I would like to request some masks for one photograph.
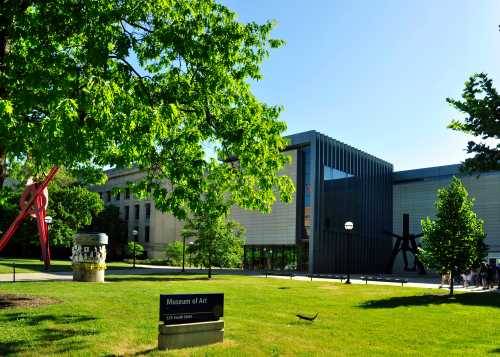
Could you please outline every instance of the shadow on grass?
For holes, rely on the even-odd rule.
[[[50,321],[59,324],[66,324],[79,323],[91,321],[96,320],[96,318],[92,316],[74,315],[70,315],[66,314],[62,315],[44,314],[37,315],[35,314],[29,314],[25,312],[16,312],[14,313],[8,313],[0,315],[0,323],[3,323],[15,321],[18,323],[26,325],[37,325],[43,322]]]
[[[12,272],[13,266],[12,261],[16,261],[16,265],[15,265],[17,272],[25,272],[22,270],[28,270],[28,272],[64,272],[72,270],[71,265],[66,263],[54,262],[51,265],[48,270],[44,270],[44,264],[42,261],[38,262],[33,262],[17,261],[15,259],[11,260],[0,260],[0,267],[6,267],[1,269],[2,273],[6,273],[8,274]]]
[[[363,303],[358,307],[369,309],[376,308],[395,308],[405,306],[423,306],[449,304],[458,304],[472,306],[480,306],[500,308],[500,295],[493,292],[487,293],[460,293],[450,297],[449,295],[428,295],[412,296],[394,297],[378,300],[370,300]]]
[[[102,357],[126,357],[143,356],[153,352],[158,351],[158,348],[151,348],[146,350],[135,352],[136,353],[117,354],[106,354]]]
[[[500,347],[495,349],[494,349],[490,351],[489,352],[489,353],[494,354],[500,354]]]
[[[96,320],[96,318],[91,316],[77,315],[54,315],[50,314],[34,315],[28,314],[24,312],[0,314],[0,325],[5,326],[13,326],[11,324],[20,325],[30,330],[24,335],[27,339],[17,339],[0,343],[0,355],[31,353],[32,352],[48,348],[58,354],[65,354],[91,347],[89,342],[82,338],[95,335],[99,332],[95,329],[83,327],[82,323]],[[51,327],[45,327],[39,326],[48,321],[51,321]]]
[[[151,275],[153,276],[145,275],[128,275],[124,276],[115,275],[104,278],[108,282],[132,281],[149,281],[160,282],[183,281],[209,281],[208,277],[196,277],[188,276],[184,277],[176,276],[178,277]],[[221,279],[216,279],[212,278],[211,280],[219,280]]]

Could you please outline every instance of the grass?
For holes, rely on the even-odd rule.
[[[16,273],[23,273],[44,272],[44,267],[43,262],[37,259],[27,258],[5,258],[1,257],[0,260],[0,274],[11,274],[13,271],[13,263],[15,261]],[[49,272],[71,271],[71,262],[68,258],[68,260],[52,260]],[[120,269],[129,268],[132,266],[130,264],[123,262],[107,262],[108,269]]]
[[[157,356],[336,356],[350,355],[363,356],[430,356],[456,355],[483,356],[500,352],[500,294],[459,294],[453,299],[432,296],[436,291],[390,286],[368,285],[344,285],[328,282],[312,282],[281,279],[221,275],[210,281],[203,276],[172,275],[168,276],[149,275],[145,276],[108,276],[109,283],[102,284],[62,282],[4,283],[0,285],[0,293],[30,294],[56,298],[63,303],[32,308],[16,308],[0,309],[0,355],[4,356],[9,354],[33,356],[66,355],[77,356],[99,355],[103,356],[138,355]],[[225,292],[225,340],[223,344],[165,352],[156,351],[159,293]],[[317,312],[320,317],[314,322],[297,321],[296,314],[313,315]]]

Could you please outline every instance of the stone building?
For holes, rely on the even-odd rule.
[[[246,228],[246,239],[244,265],[247,269],[295,269],[306,272],[324,273],[337,272],[379,273],[384,271],[390,258],[394,242],[387,232],[402,234],[403,214],[410,214],[410,233],[419,234],[421,218],[434,216],[437,189],[447,186],[453,176],[460,176],[471,196],[476,199],[475,212],[484,220],[490,259],[500,259],[500,172],[483,173],[479,176],[460,174],[458,165],[454,165],[395,172],[391,164],[315,131],[310,131],[289,136],[290,143],[285,154],[291,157],[291,163],[281,172],[292,178],[296,188],[293,201],[288,204],[276,200],[270,215],[234,207],[231,215]],[[94,187],[106,204],[113,204],[119,207],[122,216],[128,223],[130,240],[132,229],[138,229],[139,241],[144,245],[149,257],[160,258],[164,256],[165,245],[175,240],[180,240],[182,224],[171,215],[156,210],[152,200],[138,200],[126,189],[118,195],[113,195],[113,188],[125,188],[128,182],[139,180],[143,175],[138,169],[118,170],[107,171],[109,179],[106,185]],[[353,221],[354,228],[353,232],[346,232],[343,225],[347,221]],[[403,265],[399,254],[393,271],[401,271]]]

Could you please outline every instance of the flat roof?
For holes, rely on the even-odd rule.
[[[461,164],[450,164],[452,165],[447,165],[431,167],[416,169],[409,170],[399,171],[393,173],[393,183],[401,183],[413,181],[418,181],[427,179],[432,178],[448,178],[454,176],[479,175],[500,175],[500,171],[494,171],[479,173],[464,173],[460,171]]]

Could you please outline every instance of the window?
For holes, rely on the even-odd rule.
[[[147,192],[150,193],[151,191],[151,187],[149,184],[147,187]]]
[[[106,201],[109,202],[111,201],[111,191],[106,191]]]
[[[103,192],[98,192],[99,194],[100,199],[102,200],[103,198]]]
[[[150,240],[150,228],[149,226],[145,226],[145,234],[144,238],[145,242],[149,242]]]
[[[134,208],[135,213],[134,214],[136,220],[138,220],[140,216],[140,205],[135,205]]]
[[[120,191],[118,191],[115,196],[115,200],[118,201],[120,200]]]
[[[130,188],[127,187],[125,190],[125,199],[128,200],[130,199]]]
[[[130,208],[129,206],[125,206],[124,209],[124,220],[127,221],[129,220]]]
[[[148,202],[145,206],[146,214],[145,212],[146,216],[146,220],[149,220],[151,215],[151,204],[149,203]]]

